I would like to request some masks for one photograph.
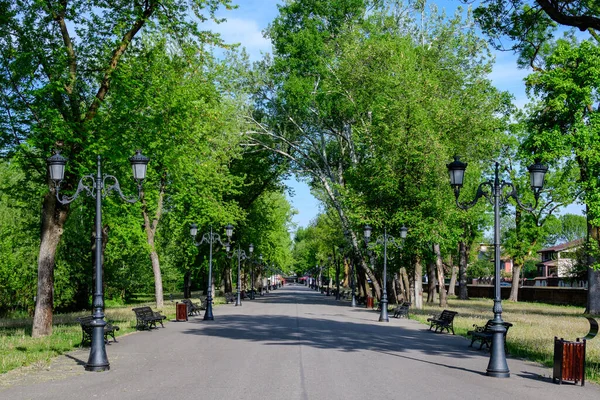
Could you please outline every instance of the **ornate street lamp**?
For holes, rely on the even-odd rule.
[[[391,243],[400,249],[402,244],[398,244],[393,236],[387,234],[386,228],[384,226],[384,234],[378,237],[375,243],[384,246],[384,254],[383,287],[381,299],[381,314],[380,312],[379,322],[389,322],[388,312],[387,307],[388,307],[387,288],[387,244]],[[371,236],[372,228],[367,224],[364,229],[364,236],[367,247],[369,246],[369,240]],[[400,230],[400,236],[403,241],[406,237],[408,230],[404,225]]]
[[[202,238],[200,242],[196,242],[195,239],[198,233],[198,229],[197,224],[193,223],[190,226],[190,234],[194,240],[193,244],[197,247],[204,243],[209,243],[209,270],[207,290],[207,304],[205,314],[202,320],[214,320],[212,309],[212,265],[213,243],[217,242],[224,247],[227,247],[221,240],[219,234],[213,233],[212,226],[210,228],[210,232],[203,234]],[[227,236],[231,236],[234,227],[229,224],[225,227]]]
[[[338,249],[338,256],[336,262],[336,300],[340,300],[341,299],[340,294],[340,276],[339,278],[340,272],[340,259],[342,256],[343,248],[340,246]]]
[[[351,272],[351,283],[352,291],[351,296],[352,294],[351,303],[351,307],[357,307],[356,295],[355,290],[356,283],[355,276],[355,263],[352,259],[351,262],[351,267],[352,265]]]
[[[134,203],[139,200],[142,187],[142,182],[145,178],[149,158],[142,155],[140,150],[137,150],[135,155],[129,159],[132,166],[134,178],[138,185],[138,197],[126,197],[122,192],[117,178],[111,175],[102,175],[101,166],[101,157],[97,156],[97,171],[96,176],[91,174],[83,176],[79,181],[75,194],[71,196],[59,195],[60,185],[64,177],[67,160],[57,152],[47,159],[50,178],[53,181],[58,202],[62,204],[68,204],[72,202],[83,192],[96,200],[95,214],[95,228],[96,234],[95,261],[96,265],[95,278],[95,288],[93,298],[93,329],[89,359],[84,368],[89,371],[102,371],[109,370],[110,366],[106,352],[104,338],[104,328],[106,324],[104,317],[103,275],[102,254],[102,199],[114,191],[125,201],[129,203]],[[108,180],[113,184],[107,185]],[[84,184],[88,180],[88,185]]]
[[[231,247],[231,237],[233,233],[233,228],[230,224],[226,227],[226,231],[228,238],[228,243],[226,243],[227,258],[231,258],[236,255],[238,259],[237,278],[237,293],[235,306],[242,306],[241,299],[241,260],[249,259],[252,255],[254,248],[253,244],[249,244],[249,256],[246,255],[245,251],[240,249],[240,244],[238,244],[238,249],[230,253]],[[228,228],[231,227],[231,229]]]
[[[508,368],[504,346],[504,334],[506,330],[502,318],[502,312],[500,282],[500,207],[506,204],[510,198],[514,199],[521,208],[531,211],[537,207],[540,192],[543,188],[544,178],[548,168],[538,162],[528,167],[531,185],[535,198],[535,206],[523,205],[517,196],[517,189],[511,182],[499,181],[499,162],[495,163],[494,179],[481,183],[478,188],[475,198],[471,203],[461,204],[458,199],[462,187],[467,164],[460,161],[456,155],[453,162],[447,164],[450,178],[450,184],[454,191],[457,206],[464,210],[473,207],[481,197],[485,197],[494,207],[494,248],[495,254],[494,303],[493,310],[494,316],[492,328],[493,335],[489,363],[487,369],[487,375],[495,377],[509,377],[510,373]],[[504,194],[504,188],[512,188],[510,192]],[[484,190],[487,186],[488,191]]]

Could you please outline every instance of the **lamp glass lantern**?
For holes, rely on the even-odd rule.
[[[251,243],[249,246],[249,253],[252,254],[254,250],[254,245]]]
[[[141,181],[145,179],[147,170],[147,166],[150,160],[150,159],[142,154],[140,150],[136,150],[136,154],[129,158],[132,168],[134,179]]]
[[[536,162],[527,168],[530,174],[530,180],[532,189],[536,192],[540,191],[543,187],[544,183],[545,175],[548,169],[546,166],[538,162]]]
[[[400,235],[401,239],[406,239],[407,235],[408,229],[407,227],[403,225],[400,229]]]
[[[450,183],[453,188],[460,188],[463,186],[464,176],[465,171],[467,167],[467,163],[463,163],[458,156],[454,156],[454,161],[446,165],[449,173]]]
[[[233,233],[233,225],[229,224],[225,226],[226,234],[228,238],[232,238],[231,237]]]
[[[372,227],[369,225],[365,225],[364,230],[364,236],[366,240],[369,240],[372,232]]]
[[[56,152],[55,154],[47,159],[48,168],[49,168],[50,177],[53,181],[58,182],[62,181],[64,179],[65,167],[68,160],[61,155],[60,156],[60,152]]]
[[[193,223],[190,226],[190,233],[192,237],[196,237],[196,236],[198,232],[198,228],[197,224]]]

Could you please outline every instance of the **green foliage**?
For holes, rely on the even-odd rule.
[[[476,189],[476,173],[481,171],[478,161],[495,157],[502,143],[510,112],[510,96],[494,89],[485,75],[491,70],[486,45],[473,30],[462,29],[470,23],[458,15],[450,18],[433,10],[425,15],[424,11],[376,2],[368,5],[360,1],[340,0],[329,6],[327,1],[292,2],[280,8],[280,13],[267,32],[273,41],[275,52],[273,61],[264,60],[263,87],[255,97],[256,112],[253,117],[260,123],[255,140],[262,145],[286,155],[297,173],[308,178],[315,191],[340,222],[340,228],[360,254],[356,239],[367,221],[381,232],[384,223],[390,232],[396,232],[404,224],[411,228],[405,248],[406,253],[423,257],[432,242],[441,243],[446,252],[455,251],[460,236],[473,238],[474,227],[482,226],[487,220],[480,208],[467,215],[456,209],[447,181],[446,161],[459,152],[472,163],[473,177],[467,191]],[[305,244],[296,246],[304,258],[297,270],[304,270],[315,264],[318,251]]]
[[[36,232],[38,220],[37,209],[39,205],[32,196],[27,196],[21,191],[25,188],[34,192],[36,187],[26,179],[26,175],[13,163],[0,161],[0,303],[0,316],[18,309],[31,311],[34,303],[36,268],[36,257],[39,244],[39,238],[31,232]]]
[[[467,278],[474,279],[493,276],[494,272],[494,264],[490,261],[486,259],[479,259],[469,265],[467,269]]]
[[[570,214],[564,214],[555,219],[554,223],[548,228],[548,235],[545,240],[545,245],[550,246],[555,245],[560,243],[564,243],[576,240],[586,238],[587,234],[587,224],[586,217],[580,215]]]

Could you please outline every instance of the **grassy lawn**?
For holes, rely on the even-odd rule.
[[[513,324],[508,333],[507,340],[508,351],[511,357],[521,358],[539,362],[549,367],[553,366],[554,337],[562,338],[573,341],[578,337],[583,338],[589,331],[589,322],[582,316],[585,308],[579,307],[550,305],[546,304],[502,301],[503,320]],[[492,308],[494,302],[490,299],[473,299],[466,301],[455,299],[449,299],[447,309],[460,312],[454,320],[454,328],[457,335],[466,336],[467,331],[472,329],[473,324],[484,326],[486,321],[493,318]],[[600,384],[600,336],[586,342],[586,379]],[[424,323],[428,317],[439,314],[441,310],[437,304],[425,304],[423,310],[411,310],[411,317]]]
[[[31,337],[32,318],[14,319],[0,319],[0,374],[19,367],[36,364],[41,367],[47,365],[51,359],[79,347],[82,336],[80,325],[74,320],[80,316],[89,315],[92,311],[82,311],[82,312],[54,315],[53,322],[53,332],[51,336],[35,339]],[[147,305],[155,309],[155,303],[150,302],[116,307],[107,307],[105,311],[106,319],[119,326],[120,330],[115,334],[118,337],[135,331],[135,314],[131,311],[132,307]],[[164,308],[158,311],[167,316],[167,321],[175,319],[175,301],[165,300]],[[212,304],[224,304],[226,299],[216,296]],[[197,296],[192,300],[198,304]]]

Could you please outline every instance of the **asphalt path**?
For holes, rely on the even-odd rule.
[[[56,358],[49,367],[10,372],[0,377],[0,399],[55,399],[68,400],[97,399],[251,399],[303,400],[308,399],[501,399],[600,399],[600,386],[588,383],[584,386],[552,383],[552,371],[537,364],[509,358],[510,378],[493,378],[485,375],[490,353],[468,347],[469,341],[461,337],[430,332],[426,326],[412,320],[390,318],[390,323],[380,323],[376,312],[362,308],[349,308],[347,302],[336,302],[333,296],[328,297],[299,285],[290,285],[251,301],[244,301],[242,306],[222,305],[214,308],[215,321],[203,321],[201,317],[193,317],[187,322],[169,322],[165,327],[120,337],[118,343],[106,346],[111,368],[105,372],[86,372],[83,367],[89,355],[86,348]]]

